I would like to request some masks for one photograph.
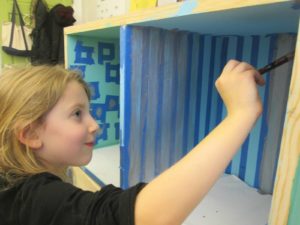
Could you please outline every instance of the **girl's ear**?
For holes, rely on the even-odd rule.
[[[38,129],[35,129],[38,127],[31,125],[29,125],[19,131],[18,135],[18,139],[22,144],[26,145],[32,149],[38,149],[42,147],[42,142],[39,136]]]

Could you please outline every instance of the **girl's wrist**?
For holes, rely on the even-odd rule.
[[[229,112],[228,115],[229,118],[233,118],[242,122],[243,121],[248,121],[254,123],[255,123],[257,119],[258,119],[262,112],[262,109],[260,108],[256,108],[258,109],[244,110],[238,110],[233,112]]]

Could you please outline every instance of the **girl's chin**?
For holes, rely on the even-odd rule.
[[[85,166],[86,165],[91,161],[92,157],[92,152],[91,150],[90,154],[87,154],[84,156],[83,157],[80,162],[79,162],[77,166]]]

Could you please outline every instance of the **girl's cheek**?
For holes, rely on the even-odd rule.
[[[69,132],[72,132],[70,136],[70,140],[71,138],[74,142],[78,143],[78,142],[82,143],[80,142],[85,142],[86,134],[85,130],[81,128],[82,129],[73,130],[73,132],[71,131]]]

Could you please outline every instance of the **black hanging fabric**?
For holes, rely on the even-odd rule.
[[[74,11],[72,7],[68,6],[67,7],[61,4],[56,5],[49,11],[47,6],[43,0],[38,0],[36,4],[33,12],[35,21],[35,27],[32,33],[33,41],[31,61],[33,65],[48,64],[64,64],[64,40],[63,31],[64,27],[73,25],[76,20],[73,16]]]

